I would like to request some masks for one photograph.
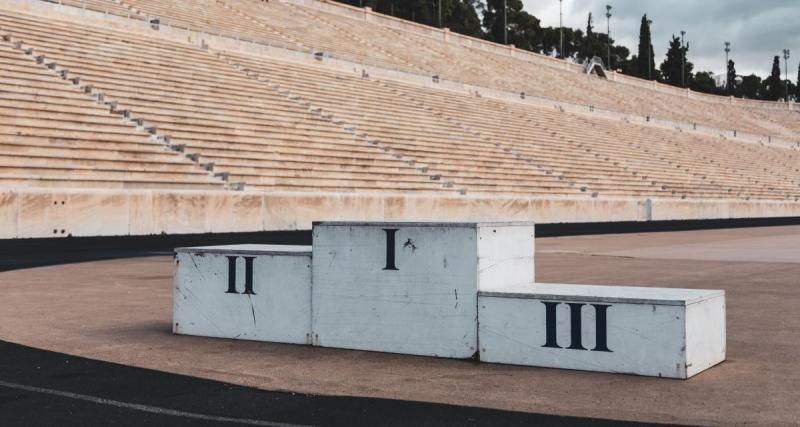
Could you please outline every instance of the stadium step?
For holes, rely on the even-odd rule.
[[[0,172],[4,186],[54,186],[99,187],[107,184],[112,187],[224,188],[222,183],[175,152],[167,153],[164,146],[152,140],[152,131],[141,131],[112,114],[89,97],[87,91],[79,87],[80,79],[59,68],[55,62],[47,62],[40,56],[33,58],[35,50],[7,34],[0,43],[0,62],[13,65],[0,79]],[[139,154],[133,154],[129,151],[98,150],[97,142],[118,143],[124,142],[138,149]],[[82,156],[72,148],[88,142],[95,157]],[[47,103],[42,100],[54,100],[58,102]]]

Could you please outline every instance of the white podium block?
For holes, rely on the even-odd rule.
[[[311,344],[311,246],[254,245],[219,246],[176,248],[173,294],[173,333],[180,334],[301,344]]]
[[[534,226],[530,223],[379,223],[320,222],[313,225],[313,285],[312,290],[314,343],[321,346],[457,358],[472,358],[477,352],[477,288],[502,281],[518,284],[533,283]]]
[[[478,293],[480,361],[522,365],[644,375],[686,379],[725,360],[726,342],[725,298],[723,290],[708,290],[549,284],[522,285]]]

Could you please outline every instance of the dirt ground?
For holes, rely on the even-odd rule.
[[[686,381],[585,372],[498,365],[389,354],[171,335],[172,257],[134,258],[43,267],[0,273],[0,339],[44,349],[113,362],[267,389],[334,395],[364,396],[424,401],[542,413],[623,420],[702,424],[800,424],[800,338],[800,317],[796,309],[800,296],[800,226],[569,237],[537,239],[537,281],[550,282],[725,289],[727,294],[728,361]]]

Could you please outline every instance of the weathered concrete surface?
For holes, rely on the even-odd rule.
[[[493,196],[417,194],[278,192],[175,190],[135,190],[0,188],[0,239],[81,236],[98,236],[308,230],[313,221],[334,220],[359,221],[533,221],[537,223],[572,223],[625,221],[800,217],[800,202],[720,200],[653,199],[649,219],[644,200],[632,198],[550,197],[509,197]]]
[[[738,257],[749,252],[751,239],[800,240],[800,226],[770,228],[554,238],[537,240],[537,276],[540,281],[726,289],[728,308],[728,361],[687,381],[679,381],[608,374],[484,364],[463,361],[219,339],[174,336],[170,333],[172,260],[168,257],[131,259],[58,266],[0,273],[0,339],[88,357],[265,388],[328,394],[371,396],[450,403],[558,414],[620,419],[709,424],[800,424],[798,361],[800,316],[795,315],[800,287],[800,262],[762,262],[782,255],[786,247],[763,245],[757,262],[743,262]],[[698,259],[709,247],[726,244],[729,251],[713,260]],[[648,250],[647,257],[597,255],[599,251]],[[658,246],[668,253],[682,246],[683,258],[658,259]]]

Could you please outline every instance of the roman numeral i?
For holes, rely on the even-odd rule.
[[[386,234],[386,262],[385,266],[382,270],[398,270],[395,264],[395,250],[396,244],[395,235],[398,229],[382,229]]]

